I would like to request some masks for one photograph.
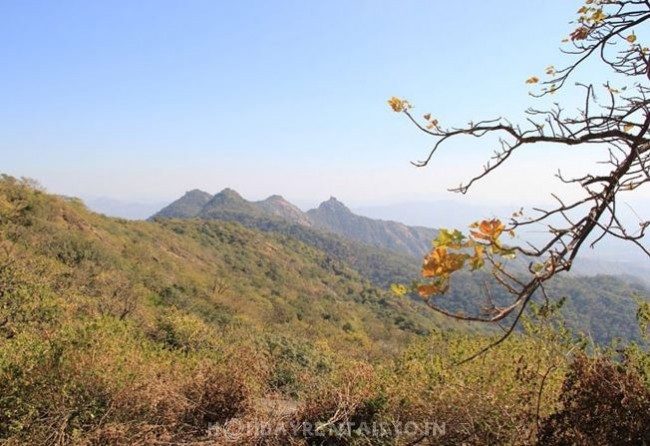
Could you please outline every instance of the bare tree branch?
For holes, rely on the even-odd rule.
[[[455,314],[433,303],[425,296],[426,303],[432,310],[452,318],[467,321],[495,323],[515,315],[509,327],[499,339],[462,362],[476,358],[505,340],[512,333],[531,298],[545,282],[560,273],[570,270],[576,257],[586,243],[593,247],[608,236],[631,242],[650,258],[650,249],[641,244],[650,223],[642,220],[636,228],[625,228],[617,201],[621,195],[638,190],[650,181],[650,50],[638,43],[635,31],[650,20],[650,1],[630,0],[611,1],[598,0],[588,3],[578,11],[577,26],[566,42],[572,47],[562,52],[577,57],[570,65],[558,70],[551,66],[546,69],[549,79],[541,83],[541,92],[533,96],[545,96],[561,89],[587,60],[597,59],[622,79],[623,86],[616,88],[611,81],[598,88],[591,83],[577,83],[576,87],[584,90],[583,106],[570,115],[557,103],[547,110],[530,109],[526,111],[524,126],[516,125],[503,118],[473,122],[463,127],[445,128],[425,114],[424,123],[412,115],[410,103],[394,98],[389,102],[395,111],[402,112],[421,131],[436,140],[424,160],[412,163],[419,167],[428,166],[438,151],[462,137],[484,138],[491,136],[498,138],[498,146],[481,171],[452,191],[464,194],[477,183],[503,166],[514,153],[536,144],[553,144],[570,148],[581,147],[607,151],[599,163],[606,171],[596,173],[592,170],[581,176],[565,177],[558,171],[557,177],[564,183],[578,187],[582,192],[578,198],[570,199],[553,195],[556,205],[548,209],[535,209],[537,215],[525,218],[520,215],[512,218],[507,229],[514,230],[534,225],[543,225],[550,237],[538,247],[529,244],[525,246],[499,247],[499,252],[512,252],[537,260],[529,264],[527,279],[518,272],[508,272],[497,258],[489,255],[487,264],[496,282],[512,299],[506,306],[498,307],[490,298],[486,316]],[[595,93],[601,90],[605,93],[601,101]],[[537,78],[533,77],[527,82],[536,84]]]

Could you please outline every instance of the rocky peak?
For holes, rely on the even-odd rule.
[[[307,226],[311,226],[311,222],[303,212],[297,207],[283,198],[281,195],[273,195],[264,200],[256,203],[258,207],[266,213],[280,217],[292,222],[302,224]]]
[[[332,196],[326,201],[322,202],[319,206],[317,210],[320,211],[335,212],[339,212],[352,213],[350,209],[348,208],[341,202]]]
[[[194,218],[200,213],[202,209],[213,197],[208,193],[197,189],[187,191],[181,198],[180,198],[164,208],[153,216],[150,218]]]

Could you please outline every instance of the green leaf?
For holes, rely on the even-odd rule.
[[[439,247],[449,247],[455,249],[459,249],[463,242],[466,237],[458,230],[450,231],[446,229],[442,229],[439,231],[438,238],[434,242],[434,246]]]

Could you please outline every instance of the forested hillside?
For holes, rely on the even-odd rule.
[[[260,202],[248,202],[232,189],[227,189],[211,197],[203,192],[191,191],[156,214],[151,220],[167,226],[172,224],[168,218],[175,218],[176,224],[184,224],[177,220],[237,222],[249,228],[267,233],[284,236],[283,240],[298,240],[327,254],[332,259],[343,263],[382,290],[387,290],[393,282],[407,283],[418,278],[423,256],[414,254],[425,250],[425,246],[430,245],[437,232],[433,229],[408,227],[397,223],[371,219],[355,215],[344,205],[332,197],[317,208],[304,213],[277,195]],[[648,293],[645,285],[633,277],[608,275],[582,276],[573,274],[562,277],[547,286],[548,296],[555,301],[567,298],[561,313],[571,327],[584,332],[599,344],[608,344],[617,339],[627,341],[640,339],[634,319],[638,299],[647,299]],[[439,298],[441,307],[452,312],[476,313],[477,304],[487,303],[488,295],[497,302],[505,301],[507,297],[492,277],[477,272],[473,274],[462,273],[446,295]],[[526,272],[529,259],[522,258],[517,261],[522,272]],[[419,297],[413,294],[412,299],[419,302]],[[390,232],[390,237],[380,236]]]
[[[1,283],[0,334],[0,438],[14,443],[49,444],[55,430],[65,444],[83,430],[101,444],[117,432],[93,432],[102,416],[125,421],[179,423],[167,426],[134,425],[130,435],[157,438],[159,429],[206,427],[207,420],[217,420],[243,408],[242,394],[263,385],[266,392],[280,392],[290,397],[300,391],[299,379],[302,374],[329,370],[334,352],[345,351],[347,358],[369,359],[394,355],[412,339],[429,335],[440,322],[415,303],[393,299],[339,259],[289,236],[262,233],[231,222],[173,220],[156,223],[112,219],[88,212],[79,200],[49,196],[30,184],[5,176],[0,182]],[[217,395],[205,394],[207,407],[184,407],[178,396],[217,390]],[[134,397],[144,405],[112,414],[113,404],[128,404]],[[139,420],[150,410],[154,419]],[[220,388],[223,381],[243,379]],[[77,391],[59,393],[62,386]],[[165,408],[153,399],[162,397]],[[238,364],[232,377],[233,361]]]
[[[471,334],[475,327],[436,317],[417,302],[390,295],[362,275],[376,267],[372,263],[356,269],[356,260],[373,257],[372,247],[365,258],[355,247],[300,225],[275,223],[261,232],[234,222],[166,219],[155,222],[134,222],[104,217],[87,211],[81,201],[48,195],[30,183],[4,176],[0,183],[0,284],[0,440],[3,444],[148,445],[166,442],[212,444],[404,444],[423,432],[439,444],[498,442],[520,444],[519,438],[534,431],[525,420],[543,420],[561,406],[559,398],[563,376],[573,373],[565,352],[582,349],[571,333],[535,310],[525,324],[525,334],[514,336],[486,359],[460,369],[453,364],[489,340],[489,332]],[[417,431],[394,428],[380,435],[362,426],[385,421],[397,427],[402,419],[416,424]],[[363,427],[351,433],[327,425],[329,419]],[[259,422],[270,423],[270,431],[249,428]],[[542,382],[546,387],[541,400],[534,398]],[[533,373],[531,367],[548,371],[544,375]],[[463,280],[458,290],[472,291]],[[597,287],[607,287],[609,279],[602,279]]]

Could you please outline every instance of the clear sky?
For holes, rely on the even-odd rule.
[[[445,191],[479,170],[493,148],[468,142],[448,146],[430,167],[418,170],[408,163],[425,156],[432,142],[387,107],[386,101],[392,94],[410,99],[419,115],[430,111],[444,124],[459,125],[468,121],[502,115],[517,118],[533,102],[523,81],[553,62],[559,67],[566,59],[557,51],[581,2],[569,0],[534,2],[503,0],[454,2],[435,0],[220,1],[216,0],[0,1],[0,149],[3,173],[36,178],[51,192],[87,197],[100,196],[132,201],[173,199],[193,187],[215,192],[230,186],[253,200],[277,193],[300,202],[319,201],[333,195],[352,205],[450,197]],[[538,198],[557,166],[551,162],[553,151],[533,149],[472,193],[468,199],[514,202]],[[562,163],[581,163],[575,154],[567,154]]]

